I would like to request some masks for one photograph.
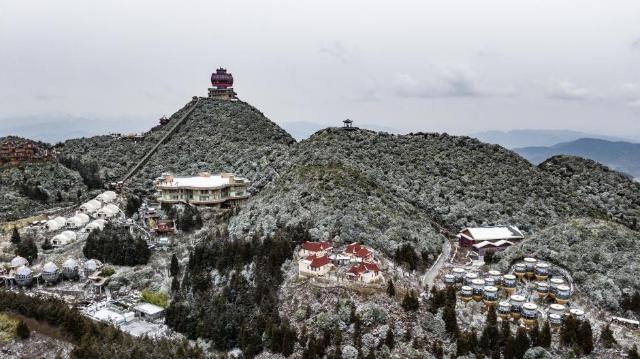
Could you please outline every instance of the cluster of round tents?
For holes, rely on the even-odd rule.
[[[117,205],[111,203],[116,199],[117,195],[114,191],[106,191],[91,200],[81,205],[78,212],[74,216],[67,218],[57,217],[45,222],[45,229],[51,232],[63,229],[69,229],[51,238],[53,247],[63,246],[75,240],[77,236],[75,232],[69,230],[82,230],[89,232],[98,229],[102,230],[106,224],[106,220],[117,215],[120,210]],[[90,216],[98,219],[92,221]]]
[[[80,274],[80,264],[74,259],[70,258],[65,261],[62,266],[62,271],[54,262],[48,262],[44,264],[41,272],[36,274],[29,266],[28,262],[24,257],[16,256],[10,263],[11,273],[1,275],[5,280],[9,280],[13,279],[17,285],[23,286],[27,286],[31,284],[34,278],[41,277],[46,283],[54,283],[63,277],[70,280],[79,278]],[[102,268],[102,263],[96,260],[89,260],[84,264],[85,273],[92,273]]]

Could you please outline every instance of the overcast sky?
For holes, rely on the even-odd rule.
[[[150,126],[155,125],[159,116],[177,111],[194,95],[206,96],[211,74],[219,65],[228,68],[235,78],[235,88],[240,98],[257,107],[275,122],[307,121],[340,126],[342,119],[396,128],[402,131],[429,131],[464,133],[496,129],[569,129],[615,135],[640,136],[640,1],[377,1],[283,0],[275,2],[259,0],[227,1],[20,1],[0,0],[0,118],[39,113],[62,113],[93,118],[116,116],[148,117]]]

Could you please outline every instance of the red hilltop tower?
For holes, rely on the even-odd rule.
[[[238,95],[234,92],[233,87],[234,80],[232,74],[227,72],[225,68],[219,67],[211,76],[212,88],[209,88],[209,97],[211,98],[223,100],[237,100],[236,95]]]

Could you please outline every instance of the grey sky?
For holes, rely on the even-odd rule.
[[[150,128],[161,115],[174,113],[194,95],[206,96],[211,71],[222,65],[234,74],[238,96],[261,110],[275,122],[307,121],[337,126],[347,116],[356,122],[397,128],[403,131],[430,131],[466,133],[492,129],[569,129],[615,135],[640,136],[640,1],[629,1],[317,1],[283,0],[275,2],[253,0],[235,1],[0,1],[0,117],[53,112],[93,118],[117,116],[148,117]]]

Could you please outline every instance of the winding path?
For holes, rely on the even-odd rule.
[[[448,260],[451,249],[451,244],[449,239],[446,239],[444,243],[443,242],[442,252],[439,256],[434,264],[425,274],[422,278],[421,282],[423,287],[426,285],[428,285],[430,289],[432,287],[436,277],[447,259]]]

